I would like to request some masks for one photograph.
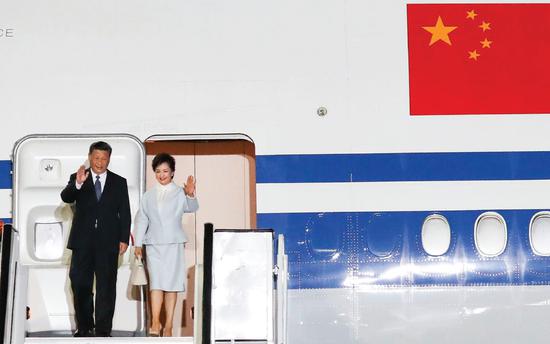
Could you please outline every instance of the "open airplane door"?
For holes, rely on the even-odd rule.
[[[66,249],[73,213],[70,205],[62,202],[60,192],[66,185],[70,175],[86,162],[90,143],[101,140],[108,142],[113,148],[109,169],[127,179],[132,218],[135,216],[144,187],[144,174],[145,152],[143,144],[136,137],[129,135],[33,135],[22,138],[15,146],[13,157],[13,225],[15,233],[14,239],[17,255],[11,286],[13,290],[6,309],[13,309],[7,320],[5,343],[21,343],[25,341],[24,337],[57,337],[70,336],[75,329],[73,302],[68,274],[71,251]],[[133,336],[142,334],[143,328],[142,301],[139,293],[129,283],[129,264],[130,250],[119,259],[120,268],[118,272],[116,312],[113,321],[113,336]]]
[[[249,229],[256,227],[255,150],[253,141],[245,134],[167,135],[153,135],[145,140],[147,166],[146,171],[146,189],[152,188],[156,183],[154,173],[150,173],[152,160],[155,155],[162,152],[171,154],[176,159],[176,169],[173,181],[182,187],[188,175],[195,176],[197,183],[197,195],[199,202],[199,210],[195,213],[183,215],[183,228],[189,241],[185,244],[185,268],[187,272],[186,291],[178,293],[173,326],[173,335],[185,339],[193,338],[195,343],[201,343],[203,316],[201,306],[203,290],[203,272],[204,224],[210,222],[224,228],[236,228]]]

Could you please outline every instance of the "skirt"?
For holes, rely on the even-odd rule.
[[[149,276],[149,290],[158,290],[174,292],[178,292],[185,291],[186,269],[185,263],[184,246],[183,242],[176,244],[159,244],[161,245],[150,244],[146,245],[146,265]]]

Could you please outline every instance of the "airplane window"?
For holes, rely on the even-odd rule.
[[[402,216],[394,213],[375,213],[366,218],[366,243],[369,251],[377,257],[386,258],[397,255],[400,250],[400,242],[402,239],[400,235],[406,226]]]
[[[422,228],[421,236],[423,249],[428,254],[432,256],[440,256],[446,253],[450,247],[451,239],[451,231],[450,226],[447,220],[443,215],[434,214],[427,217],[424,222]]]
[[[547,212],[540,212],[534,215],[531,221],[529,231],[529,235],[531,247],[533,251],[536,255],[543,256],[550,256],[550,212],[546,211]]]
[[[503,217],[497,213],[493,212],[488,212],[480,215],[476,221],[474,232],[474,238],[476,247],[479,253],[488,257],[494,257],[500,255],[505,250],[507,243],[507,229],[505,221]]]
[[[322,213],[312,215],[307,223],[305,229],[305,235],[310,251],[316,259],[323,260],[337,260],[340,256],[338,253],[342,251],[340,246],[341,244],[341,236],[350,224],[350,219],[344,214],[332,213],[334,214]]]

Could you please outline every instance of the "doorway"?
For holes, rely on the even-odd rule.
[[[174,182],[182,187],[189,174],[195,177],[197,186],[196,195],[199,201],[199,210],[192,214],[184,214],[183,226],[189,240],[185,247],[185,261],[187,276],[185,292],[178,294],[173,329],[173,336],[190,337],[201,334],[201,323],[193,320],[201,318],[200,307],[194,307],[201,304],[202,290],[202,258],[205,223],[213,223],[215,228],[250,229],[256,227],[255,149],[254,144],[251,139],[244,135],[156,135],[145,140],[146,162],[146,190],[154,187],[156,182],[151,165],[154,155],[164,152],[174,156],[176,163]]]
[[[134,219],[144,189],[153,187],[155,181],[150,165],[155,153],[168,152],[177,159],[175,182],[181,186],[190,173],[196,177],[200,209],[196,214],[189,214],[183,220],[190,241],[186,247],[187,291],[179,296],[173,334],[200,342],[201,322],[193,319],[201,319],[200,308],[193,305],[201,304],[203,235],[204,223],[211,222],[218,228],[254,228],[256,223],[255,152],[253,141],[244,135],[168,135],[150,137],[145,143],[132,135],[122,134],[80,135],[32,135],[19,140],[14,150],[14,224],[18,231],[14,244],[16,251],[12,259],[18,270],[10,278],[9,327],[13,342],[23,342],[25,338],[70,337],[75,328],[74,313],[68,275],[70,251],[65,248],[72,220],[71,205],[61,202],[59,194],[67,184],[68,177],[87,159],[87,150],[91,142],[101,140],[109,142],[113,148],[110,169],[127,179],[132,213]],[[133,293],[129,282],[131,257],[129,249],[120,260],[117,287],[117,302],[113,325],[113,337],[142,335],[141,298]],[[25,305],[30,307],[33,316],[26,320]]]

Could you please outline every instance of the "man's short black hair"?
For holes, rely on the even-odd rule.
[[[112,152],[112,147],[107,143],[103,141],[98,141],[93,143],[92,143],[89,148],[89,155],[91,155],[94,150],[96,150],[107,151],[110,157]]]
[[[154,172],[158,166],[164,163],[168,164],[172,172],[176,171],[175,170],[175,160],[170,154],[166,153],[158,153],[154,158],[152,162],[152,168]]]

